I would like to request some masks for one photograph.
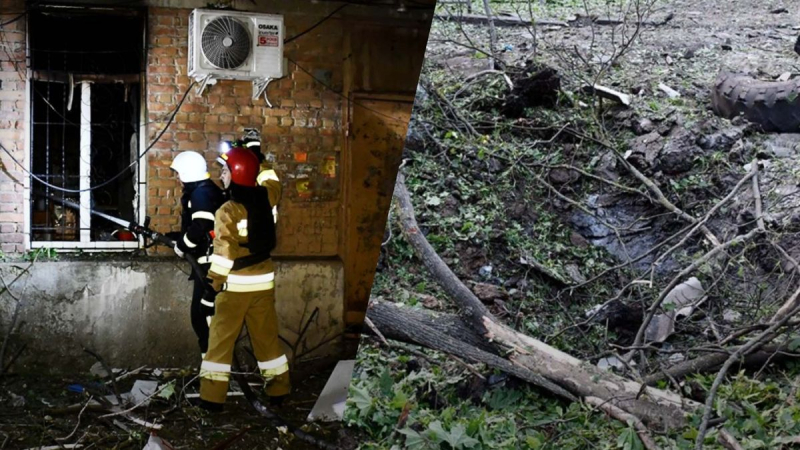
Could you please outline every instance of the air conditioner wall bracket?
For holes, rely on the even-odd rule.
[[[202,95],[202,94],[208,86],[216,84],[217,80],[213,76],[212,74],[206,74],[205,76],[199,77],[194,80],[199,83],[200,83],[197,89],[197,95]]]
[[[255,100],[263,94],[266,102],[269,107],[273,109],[273,106],[269,100],[267,94],[267,90],[268,86],[275,78],[261,78],[259,79],[255,79],[252,81],[253,85],[253,94],[252,99]]]

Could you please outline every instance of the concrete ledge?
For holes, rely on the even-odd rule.
[[[16,372],[41,371],[54,373],[85,372],[96,361],[82,350],[83,345],[100,354],[111,366],[134,368],[143,365],[155,367],[176,367],[199,364],[199,349],[189,321],[189,306],[192,286],[188,279],[188,266],[173,258],[129,258],[84,258],[66,261],[36,262],[26,274],[24,270],[30,263],[22,261],[0,263],[0,275],[7,284],[20,277],[11,287],[12,295],[21,300],[17,331],[12,335],[7,357],[24,343],[28,346],[12,368]],[[330,356],[338,352],[341,339],[335,338],[343,332],[343,266],[338,260],[320,261],[285,261],[276,261],[276,296],[282,336],[293,345],[305,325],[309,325],[297,352],[310,357]],[[5,335],[17,302],[5,291],[0,297],[0,339]],[[309,324],[309,318],[316,308],[320,309]]]

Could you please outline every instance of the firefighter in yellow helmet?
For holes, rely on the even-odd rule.
[[[245,322],[247,327],[260,372],[267,382],[266,392],[276,404],[290,392],[289,366],[278,337],[278,320],[275,308],[274,281],[274,266],[269,254],[276,245],[275,225],[271,207],[277,205],[281,192],[281,185],[274,170],[261,187],[257,183],[260,162],[253,152],[243,147],[234,147],[220,158],[224,161],[221,178],[230,199],[216,211],[213,246],[214,250],[208,275],[211,286],[217,294],[215,300],[215,312],[210,325],[209,347],[201,366],[201,406],[211,410],[221,410],[226,399],[235,343]]]

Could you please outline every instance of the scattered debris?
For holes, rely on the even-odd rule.
[[[579,268],[577,264],[569,264],[565,266],[566,273],[571,277],[574,282],[579,283],[583,283],[587,281],[586,277],[581,273]]]
[[[583,90],[586,92],[593,93],[603,98],[613,100],[623,105],[627,106],[631,106],[631,99],[630,95],[625,94],[615,90],[596,84],[592,86],[590,85],[583,86]]]
[[[17,395],[12,392],[8,391],[9,394],[11,398],[11,406],[15,408],[21,408],[25,406],[26,402],[24,396]]]
[[[472,290],[475,295],[484,303],[492,303],[496,300],[501,300],[507,298],[508,294],[501,287],[485,283],[474,283]]]
[[[665,298],[662,304],[662,309],[664,313],[655,315],[645,331],[645,340],[648,342],[664,342],[674,331],[675,320],[680,316],[684,317],[690,315],[693,311],[701,302],[705,300],[704,296],[705,292],[700,282],[697,278],[693,277],[687,281],[677,286],[670,291]]]
[[[742,316],[740,312],[730,309],[726,309],[723,313],[723,320],[724,320],[729,323],[735,323],[740,321]]]
[[[681,97],[681,94],[677,91],[668,86],[663,83],[659,83],[658,88],[662,91],[671,99],[676,99]]]
[[[142,450],[174,450],[174,447],[170,443],[159,437],[155,433],[151,433],[148,441],[145,446]]]
[[[91,367],[90,372],[91,374],[101,378],[105,378],[110,376],[110,375],[106,369],[105,370],[104,365],[102,362],[98,361]]]
[[[597,364],[598,368],[604,370],[608,370],[615,369],[621,371],[625,371],[626,367],[625,363],[615,356],[609,357],[600,359]],[[630,364],[633,365],[633,363]]]
[[[227,397],[239,397],[244,395],[242,392],[230,391],[227,393]],[[187,393],[183,396],[188,399],[196,398],[200,398],[200,393]]]
[[[123,399],[137,405],[141,404],[146,406],[149,402],[151,397],[154,395],[158,388],[158,381],[136,380],[130,392],[122,395]]]

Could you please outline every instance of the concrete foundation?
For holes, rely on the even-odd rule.
[[[22,345],[27,346],[13,366],[15,372],[41,371],[54,372],[86,371],[96,361],[82,350],[88,348],[102,356],[110,366],[134,368],[144,365],[152,367],[177,367],[200,364],[199,348],[189,320],[189,306],[192,286],[188,278],[188,264],[173,258],[155,260],[151,258],[106,260],[80,260],[30,263],[24,261],[0,263],[0,276],[11,289],[0,296],[0,332],[5,335],[14,314],[17,298],[20,302],[16,330],[11,337],[6,360]],[[276,288],[277,308],[281,323],[280,334],[292,347],[296,346],[300,360],[337,355],[341,350],[341,336],[344,331],[343,268],[339,260],[312,261],[276,261]],[[301,342],[296,341],[308,324]]]

